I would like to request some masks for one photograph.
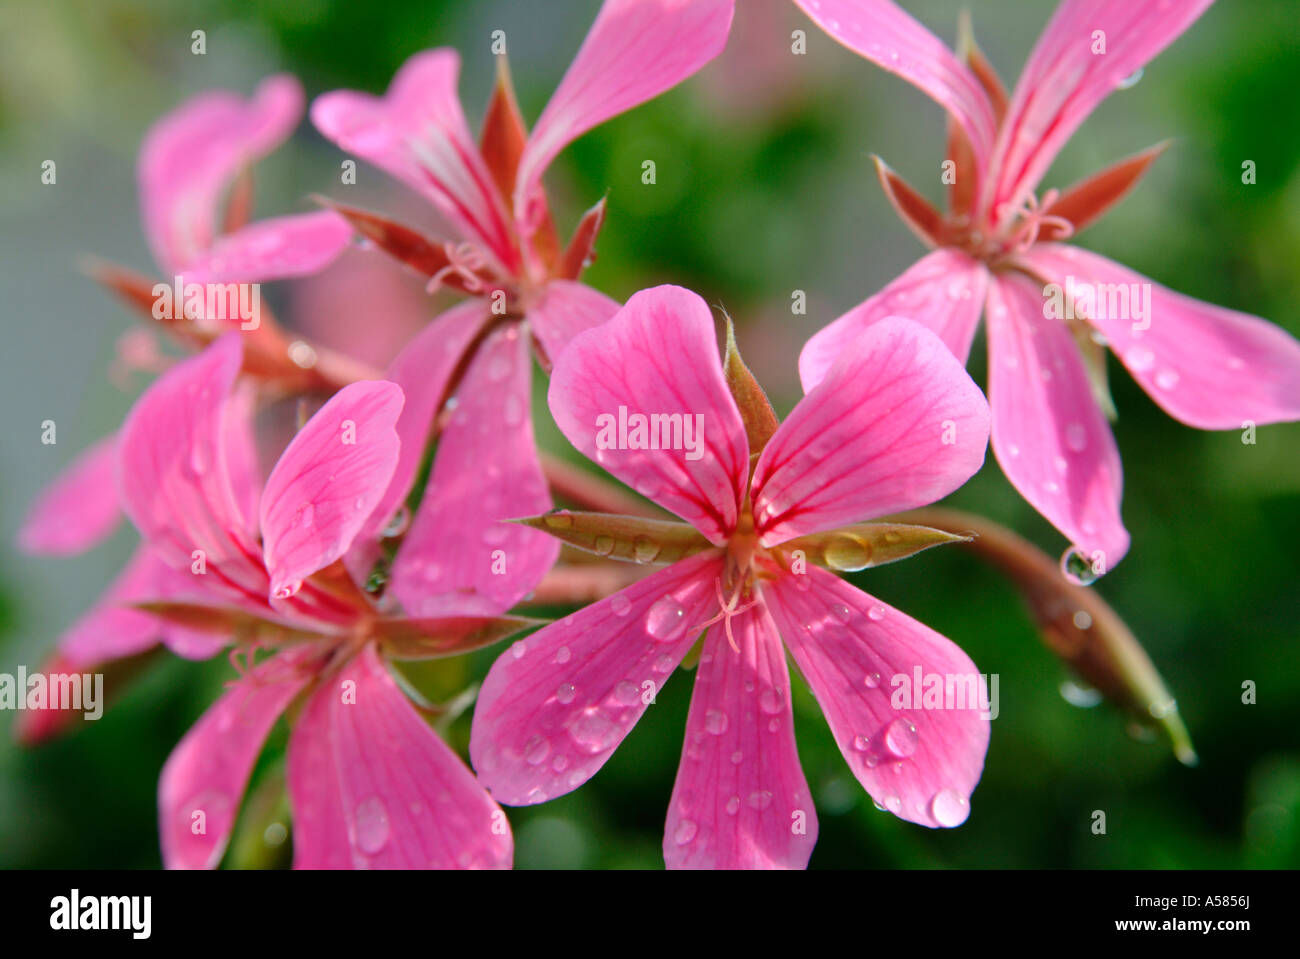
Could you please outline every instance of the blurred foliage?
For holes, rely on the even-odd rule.
[[[796,722],[801,758],[821,819],[813,867],[1079,866],[1236,867],[1300,865],[1300,672],[1294,668],[1300,611],[1295,555],[1300,536],[1300,425],[1262,428],[1253,447],[1234,432],[1201,434],[1170,420],[1112,363],[1131,555],[1097,586],[1142,641],[1175,694],[1202,759],[1199,768],[1183,769],[1164,746],[1134,742],[1114,711],[1070,707],[1057,692],[1063,675],[1004,580],[959,550],[937,550],[853,580],[961,644],[985,672],[1000,674],[1001,708],[969,822],[957,830],[929,831],[877,811],[852,777],[807,689],[796,679]],[[935,200],[944,118],[926,98],[831,43],[782,0],[741,0],[734,42],[720,60],[683,87],[588,134],[563,154],[548,179],[562,232],[607,191],[610,211],[589,282],[621,299],[643,286],[670,281],[694,288],[735,317],[742,350],[782,414],[796,401],[795,356],[805,338],[905,268],[922,251],[879,196],[865,155],[876,151]],[[505,28],[524,116],[535,119],[593,17],[597,0],[502,2],[298,0],[294,2],[107,0],[101,3],[8,3],[6,16],[26,17],[22,44],[7,30],[0,74],[0,156],[6,173],[52,130],[83,138],[105,157],[103,190],[126,191],[137,142],[153,117],[208,85],[251,87],[259,75],[280,68],[299,74],[311,94],[345,85],[380,92],[406,56],[429,45],[457,45],[465,59],[462,93],[471,126],[478,123],[492,72],[488,33]],[[1133,194],[1080,241],[1175,289],[1267,317],[1300,334],[1300,135],[1294,86],[1300,43],[1291,0],[1220,3],[1149,67],[1138,86],[1112,96],[1082,128],[1044,183],[1058,186],[1168,136],[1177,141]],[[170,749],[232,675],[223,657],[201,665],[164,658],[99,721],[39,750],[0,749],[0,865],[157,866],[155,785]],[[692,676],[679,672],[601,773],[579,791],[539,807],[511,810],[519,867],[659,867],[663,824],[681,747]],[[1049,4],[979,3],[973,17],[982,44],[1009,84],[1050,12]],[[985,469],[950,501],[1010,526],[1056,554],[1062,539],[1011,490],[990,456]],[[272,201],[284,210],[327,183],[340,158],[305,125],[293,150],[270,160]],[[57,562],[41,563],[45,591],[0,591],[0,627],[7,642],[30,633],[38,611],[53,607],[65,625],[93,598],[59,589]],[[426,694],[444,699],[485,675],[493,650],[439,668],[407,671]],[[258,838],[285,808],[258,795],[231,858],[247,864],[286,861]],[[82,245],[65,221],[44,267],[52,288],[65,280]],[[903,3],[951,43],[958,2]],[[282,775],[283,727],[263,756],[251,793]],[[572,456],[547,416],[538,383],[537,434],[548,449]],[[207,62],[197,65],[187,50],[191,29],[209,31]],[[793,28],[809,31],[807,57],[789,54]],[[809,316],[790,316],[794,289],[809,291]],[[451,741],[465,755],[468,714],[451,726]],[[658,184],[640,184],[642,159],[657,160]],[[103,322],[126,326],[121,310],[103,301]],[[984,383],[982,336],[973,353],[972,374]],[[1243,681],[1258,683],[1258,705],[1242,705]],[[1107,812],[1107,835],[1091,834],[1091,813]],[[1258,184],[1242,185],[1241,163],[1256,161]],[[138,223],[112,224],[138,248]],[[120,533],[109,548],[120,561],[131,537]],[[0,646],[0,669],[13,670],[16,654]],[[3,582],[25,560],[4,557]]]

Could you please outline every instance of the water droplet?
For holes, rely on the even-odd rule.
[[[314,505],[309,502],[303,504],[299,509],[295,519],[295,525],[300,525],[305,528],[311,526],[314,520]]]
[[[867,752],[870,748],[871,743],[869,737],[860,734],[854,737],[853,744],[854,749],[860,752]]]
[[[520,659],[526,654],[527,650],[526,642],[523,640],[518,640],[509,649],[516,660]]]
[[[551,768],[556,772],[562,772],[568,765],[568,757],[562,754],[558,754],[552,759]]]
[[[642,535],[636,537],[633,543],[633,551],[634,559],[639,563],[648,563],[657,558],[662,549],[659,543],[647,536]]]
[[[1020,456],[1020,450],[1018,446],[1013,444],[1007,446],[1006,450],[1009,457],[1016,458]]]
[[[752,808],[761,810],[767,808],[771,803],[773,796],[772,792],[767,790],[763,790],[753,792],[747,797],[746,804]]]
[[[1167,390],[1173,389],[1178,383],[1180,379],[1179,374],[1175,371],[1171,369],[1162,369],[1156,374],[1155,381],[1156,386],[1162,389]]]
[[[825,560],[831,568],[841,571],[856,571],[864,569],[870,564],[871,550],[867,544],[855,537],[847,535],[839,535],[832,539],[825,548]]]
[[[725,809],[728,815],[736,815],[741,804],[740,796],[733,795],[728,800],[725,806]]]
[[[1091,708],[1099,704],[1103,698],[1100,692],[1090,687],[1085,686],[1067,678],[1060,684],[1059,691],[1061,696],[1068,703],[1079,708]]]
[[[728,716],[723,712],[715,710],[711,710],[707,712],[704,723],[706,731],[713,735],[720,735],[725,732],[728,726]]]
[[[733,765],[740,765],[743,760],[743,754],[741,750],[736,750],[731,754],[730,759]]]
[[[550,744],[545,738],[539,735],[534,735],[524,746],[523,754],[526,761],[532,765],[540,765],[547,757],[550,750]]]
[[[892,721],[884,730],[883,739],[884,748],[891,755],[898,758],[907,758],[915,752],[919,739],[915,725],[908,720],[900,718]]]
[[[884,807],[888,811],[897,814],[901,809],[902,805],[901,800],[898,796],[890,796],[885,799]]]
[[[1073,616],[1073,622],[1076,627],[1081,630],[1086,630],[1091,628],[1093,621],[1091,616],[1086,610],[1077,610]]]
[[[613,550],[615,545],[615,541],[612,537],[602,534],[595,538],[592,549],[597,555],[608,556]]]
[[[579,745],[588,753],[595,754],[610,748],[617,742],[619,730],[613,722],[595,707],[588,707],[570,727],[570,734]]]
[[[403,504],[393,515],[380,534],[385,538],[390,538],[402,535],[408,529],[411,515],[409,508]]]
[[[571,652],[567,646],[562,646],[557,651],[554,661],[558,664],[562,664],[568,662],[571,657]]]
[[[941,826],[949,828],[957,826],[964,822],[969,816],[969,805],[965,797],[951,789],[943,789],[935,795],[931,801],[930,808],[931,814],[936,822]]]
[[[382,850],[389,840],[390,828],[388,812],[382,800],[377,797],[371,797],[358,805],[355,811],[356,844],[364,853],[375,854]]]
[[[760,693],[759,700],[759,705],[763,712],[770,715],[775,715],[780,714],[783,710],[783,696],[775,689],[770,687],[765,689]]]
[[[564,705],[570,704],[576,696],[576,690],[573,684],[569,683],[564,683],[556,690],[556,697],[557,701]]]
[[[1083,425],[1077,422],[1067,424],[1065,431],[1065,443],[1067,448],[1074,453],[1082,453],[1087,445],[1087,433]]]
[[[670,672],[675,667],[675,661],[671,655],[663,654],[656,659],[652,667],[654,671],[662,674]]]
[[[679,846],[683,846],[691,842],[696,835],[698,830],[696,823],[690,820],[682,820],[677,827],[674,833],[674,841]]]
[[[852,618],[852,610],[846,605],[837,603],[830,606],[830,614],[832,618],[842,624],[848,624]]]
[[[625,680],[618,683],[614,695],[616,701],[625,706],[629,706],[636,705],[640,700],[640,692],[638,687],[635,683]]]
[[[1117,84],[1117,89],[1122,90],[1130,89],[1140,81],[1144,73],[1144,69],[1140,66],[1137,70],[1120,80]]]
[[[275,598],[283,600],[291,598],[298,593],[302,586],[302,580],[296,580],[291,582],[285,583],[275,589],[274,594]]]
[[[883,606],[877,605],[872,605],[868,611],[868,618],[874,622],[881,622],[885,617],[885,610]]]
[[[1155,363],[1154,353],[1148,348],[1141,346],[1136,346],[1126,352],[1123,359],[1133,372],[1144,372],[1150,369]]]
[[[632,607],[632,602],[627,596],[620,592],[613,595],[610,599],[609,603],[611,611],[616,615],[621,617],[628,615]]]
[[[870,689],[876,689],[879,685],[881,678],[879,672],[874,672],[867,674],[864,678],[864,685]]]
[[[567,510],[556,510],[546,514],[543,518],[544,523],[551,528],[568,528],[573,526],[573,515]]]
[[[1095,582],[1099,577],[1092,563],[1086,555],[1071,545],[1062,555],[1060,562],[1060,568],[1063,575],[1067,580],[1077,585],[1088,586]]]
[[[645,627],[650,636],[659,642],[669,642],[679,637],[685,629],[685,611],[679,602],[669,594],[661,598],[652,605],[646,615]]]

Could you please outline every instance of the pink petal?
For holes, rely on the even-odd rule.
[[[124,511],[164,562],[176,569],[191,569],[199,549],[206,570],[204,587],[253,599],[266,596],[266,576],[242,501],[258,481],[240,472],[253,468],[244,402],[230,395],[242,362],[241,333],[230,331],[199,354],[176,365],[147,389],[127,416],[119,438],[117,482]]]
[[[260,518],[265,566],[271,577],[270,592],[280,599],[295,595],[306,577],[340,559],[363,528],[381,498],[397,463],[400,443],[395,426],[403,404],[402,388],[387,381],[360,381],[343,388],[330,399],[293,438],[268,478],[262,497]]]
[[[1103,99],[1180,35],[1209,7],[1213,0],[1181,0],[1175,3],[1135,3],[1130,0],[1066,0],[1060,4],[1030,56],[1015,89],[997,141],[994,158],[995,177],[987,181],[983,206],[1000,218],[1011,218],[1014,209],[1033,191],[1071,135]],[[1099,30],[1104,34],[1105,54],[1093,53]]]
[[[425,455],[436,417],[446,399],[452,378],[470,344],[480,332],[489,315],[487,302],[476,298],[457,305],[439,315],[414,338],[395,359],[387,372],[387,378],[401,387],[406,400],[396,426],[401,443],[399,460],[387,489],[371,517],[368,533],[375,536],[388,524],[407,498]]]
[[[465,121],[457,93],[460,59],[453,49],[436,49],[415,54],[399,69],[384,97],[344,90],[323,94],[312,103],[311,120],[323,135],[344,150],[364,158],[421,193],[470,240],[481,244],[483,253],[510,271],[520,265],[502,199]]]
[[[808,393],[823,379],[830,368],[866,327],[888,316],[904,317],[919,322],[937,334],[956,357],[965,365],[983,306],[989,273],[980,262],[955,249],[941,248],[928,254],[880,291],[824,328],[809,339],[799,358],[799,371],[804,390]]]
[[[579,333],[609,321],[620,308],[617,302],[583,283],[565,280],[552,280],[547,286],[541,300],[527,309],[527,318],[546,355],[552,362],[560,356],[572,338]]]
[[[989,431],[989,411],[983,396],[955,357],[938,337],[917,323],[889,317],[869,326],[847,347],[819,385],[798,404],[767,445],[755,469],[752,490],[756,521],[763,545],[769,546],[789,539],[933,503],[965,483],[983,464]]]
[[[554,367],[549,394],[550,407],[559,428],[577,449],[639,492],[693,524],[714,543],[721,544],[735,527],[748,467],[748,445],[741,418],[723,377],[712,316],[701,297],[680,287],[662,286],[636,293],[610,322],[575,336]],[[601,425],[620,422],[621,407],[629,415],[681,414],[682,426],[702,424],[703,437],[692,431],[694,450],[687,448],[685,433],[667,438],[677,449],[602,449],[597,445],[630,445]]]
[[[1139,320],[1130,307],[1130,319],[1105,317],[1090,319],[1137,381],[1164,410],[1182,422],[1201,429],[1242,429],[1249,423],[1262,424],[1300,420],[1300,343],[1283,329],[1257,317],[1192,299],[1155,283],[1117,263],[1077,247],[1053,244],[1035,247],[1024,258],[1045,276],[1063,285],[1070,276],[1075,284],[1090,284],[1102,293],[1126,287],[1131,299],[1135,291],[1149,290],[1151,312]]]
[[[303,657],[301,649],[293,654],[282,654],[259,665],[211,706],[174,749],[163,769],[159,784],[159,821],[164,865],[168,868],[205,869],[216,867],[225,851],[252,768],[275,721],[312,676],[298,666]]]
[[[478,350],[457,391],[459,401],[441,437],[428,486],[392,568],[389,589],[411,615],[494,615],[507,609],[533,589],[558,558],[559,543],[546,533],[503,520],[541,514],[553,506],[541,468],[531,423],[531,360],[529,343],[516,324],[493,331]]]
[[[139,159],[138,174],[144,229],[157,261],[166,273],[177,273],[210,247],[216,235],[220,196],[243,167],[274,149],[290,135],[303,110],[303,94],[295,78],[283,74],[264,79],[249,102],[231,92],[211,92],[192,99],[156,123],[146,137]]]
[[[65,556],[81,553],[106,539],[118,525],[121,515],[114,478],[116,458],[116,435],[100,440],[82,452],[46,487],[33,504],[18,534],[18,547],[31,554]]]
[[[318,272],[331,263],[349,244],[353,230],[344,218],[330,210],[287,216],[258,221],[217,239],[209,248],[191,260],[184,270],[184,282],[205,283],[261,282],[303,276]]]
[[[323,680],[297,721],[289,745],[288,786],[294,814],[295,868],[509,868],[514,847],[506,818],[462,761],[418,714],[390,676],[372,644],[368,644],[337,673]]]
[[[678,562],[513,644],[493,665],[480,690],[471,733],[470,756],[480,778],[498,801],[513,805],[540,803],[574,790],[600,769],[644,712],[652,694],[660,690],[717,607],[716,584],[722,572],[722,554],[712,550]]]
[[[996,131],[992,106],[974,74],[931,32],[890,0],[794,0],[805,13],[835,40],[879,66],[911,83],[944,107],[964,130],[974,149],[977,171],[986,171]]]
[[[764,593],[780,632],[818,701],[840,749],[852,771],[877,804],[905,820],[932,827],[953,827],[967,819],[970,796],[979,780],[990,735],[989,720],[981,715],[991,705],[984,679],[963,651],[943,636],[819,568],[811,567],[803,576],[790,575],[764,586]],[[951,681],[953,696],[936,704],[920,698],[933,675],[947,687]],[[922,681],[914,690],[918,670]]]
[[[817,817],[795,746],[790,684],[785,655],[776,626],[761,603],[730,621],[739,652],[733,650],[720,623],[710,629],[699,664],[686,729],[685,745],[669,808],[663,847],[668,868],[746,869],[753,868],[806,868],[818,834]]]
[[[988,296],[989,394],[993,419],[992,445],[1000,466],[1021,495],[1089,557],[1100,549],[1102,569],[1112,568],[1128,550],[1129,538],[1121,520],[1122,468],[1111,431],[1094,399],[1072,335],[1062,322],[1043,318],[1044,299],[1040,289],[1025,277],[1003,274],[990,285]]]
[[[606,0],[576,56],[532,132],[520,160],[513,207],[526,221],[529,203],[545,169],[565,146],[596,125],[659,95],[694,74],[723,50],[730,27],[736,0]]]

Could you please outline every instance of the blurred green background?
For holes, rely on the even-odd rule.
[[[854,578],[863,587],[957,641],[984,672],[1000,674],[1001,708],[969,822],[957,830],[929,831],[877,811],[848,771],[810,694],[795,679],[799,750],[821,821],[813,867],[1081,866],[1244,867],[1300,865],[1300,673],[1295,668],[1300,619],[1300,424],[1266,427],[1246,446],[1237,432],[1199,433],[1168,419],[1111,360],[1132,553],[1095,587],[1131,625],[1175,694],[1202,761],[1182,768],[1163,743],[1137,743],[1111,708],[1076,709],[1058,693],[1064,671],[1040,642],[1013,589],[968,554],[943,549]],[[504,29],[524,117],[535,120],[595,16],[597,0],[236,3],[232,0],[56,2],[10,1],[0,8],[0,210],[5,248],[0,514],[0,672],[35,667],[128,556],[136,535],[123,527],[108,545],[72,560],[22,558],[8,546],[31,499],[78,450],[116,426],[145,379],[119,390],[105,373],[131,317],[75,270],[85,252],[151,270],[136,211],[134,156],[148,124],[189,96],[215,86],[248,93],[262,76],[283,69],[300,76],[310,96],[342,86],[381,92],[402,60],[422,48],[450,44],[463,52],[462,102],[476,129],[492,83],[491,31]],[[867,156],[875,152],[937,202],[944,114],[921,93],[835,45],[784,0],[741,0],[731,43],[720,59],[679,89],[588,134],[563,153],[546,179],[562,234],[607,190],[610,210],[588,281],[621,300],[642,287],[670,281],[693,288],[736,318],[742,351],[784,415],[798,398],[795,358],[805,338],[904,270],[923,251],[882,198]],[[1176,140],[1134,193],[1080,240],[1175,290],[1266,317],[1300,335],[1300,117],[1294,88],[1300,62],[1300,21],[1294,0],[1236,0],[1216,5],[1130,88],[1109,98],[1074,138],[1043,184],[1061,186],[1166,137]],[[98,721],[35,751],[10,745],[11,714],[0,714],[0,866],[158,866],[154,787],[167,753],[233,674],[224,657],[199,665],[164,656]],[[679,672],[601,773],[576,793],[539,807],[511,811],[518,867],[660,867],[662,830],[684,728],[692,676]],[[319,191],[418,223],[417,204],[363,163],[357,187],[338,187],[339,154],[304,124],[292,143],[258,167],[259,216],[309,208],[305,195]],[[972,3],[976,35],[1009,85],[1052,11],[1048,2]],[[1056,556],[1066,543],[1011,490],[990,455],[984,470],[950,502],[1013,527]],[[484,676],[493,651],[413,675],[430,694],[449,694]],[[228,863],[283,863],[290,845],[266,846],[260,818],[237,842]],[[951,44],[961,3],[909,0],[903,5]],[[273,819],[283,727],[262,759],[254,785]],[[540,385],[534,415],[545,447],[566,448],[545,412]],[[40,162],[59,159],[58,188],[39,186]],[[38,422],[59,421],[59,446],[40,447]],[[973,350],[972,375],[984,384],[983,334]],[[808,315],[790,315],[792,291],[807,291]],[[790,54],[793,29],[808,31],[807,55]],[[207,55],[190,54],[192,30],[207,31]],[[642,160],[656,160],[657,184],[641,184]],[[1258,704],[1241,703],[1243,681],[1258,683]],[[1241,184],[1242,161],[1256,161],[1257,184]],[[1089,830],[1096,809],[1107,812],[1107,835]],[[450,731],[464,755],[468,716]]]

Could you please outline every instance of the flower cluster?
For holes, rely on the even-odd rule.
[[[129,566],[59,644],[50,671],[109,670],[159,645],[195,660],[228,652],[238,676],[173,751],[159,782],[160,846],[167,867],[210,868],[222,861],[257,759],[280,716],[291,726],[285,772],[297,867],[510,867],[514,850],[505,805],[541,804],[595,776],[679,667],[696,671],[683,748],[664,828],[664,862],[674,868],[806,867],[817,838],[817,816],[795,747],[792,662],[818,704],[850,770],[880,808],[922,827],[957,827],[968,818],[991,736],[988,681],[955,643],[840,577],[970,537],[901,515],[938,502],[981,469],[989,443],[1009,482],[1070,541],[1068,555],[1101,573],[1121,561],[1130,539],[1120,519],[1121,465],[1109,424],[1104,346],[1175,419],[1207,430],[1300,419],[1300,343],[1263,320],[1184,297],[1067,241],[1128,191],[1160,151],[1145,151],[1065,191],[1036,192],[1053,159],[1094,107],[1198,19],[1212,1],[1063,0],[1009,95],[965,28],[955,54],[890,0],[795,0],[830,37],[924,90],[949,112],[948,210],[941,213],[879,160],[876,167],[890,202],[931,251],[897,279],[809,339],[798,360],[805,396],[781,422],[741,357],[729,319],[722,351],[713,314],[697,293],[663,284],[619,302],[581,280],[608,212],[601,199],[562,242],[542,178],[556,156],[583,133],[685,81],[724,51],[735,0],[606,0],[571,66],[530,132],[520,112],[504,57],[477,141],[459,104],[457,52],[438,48],[411,57],[383,95],[334,90],[306,105],[297,80],[272,76],[250,98],[211,92],[182,105],[147,133],[138,162],[142,225],[164,283],[100,262],[91,271],[188,355],[176,360],[129,339],[122,361],[156,375],[116,433],[91,447],[40,496],[19,536],[28,552],[69,555],[101,543],[125,514],[141,536]],[[339,269],[355,236],[387,267],[400,264],[458,302],[396,344],[383,358],[289,332],[249,290],[264,282],[311,286]],[[251,222],[251,165],[286,140],[306,111],[320,135],[418,193],[447,232],[437,236],[322,196],[319,211]],[[501,653],[476,694],[466,761],[442,736],[465,702],[429,703],[392,663],[458,656],[524,633]],[[642,500],[541,455],[533,430],[533,362],[549,377],[548,411],[574,448]],[[980,317],[988,320],[989,401],[964,369]],[[18,735],[33,743],[65,728],[67,712],[46,708],[25,714]],[[581,608],[547,625],[511,611],[540,594]],[[601,509],[555,509],[555,495]]]

